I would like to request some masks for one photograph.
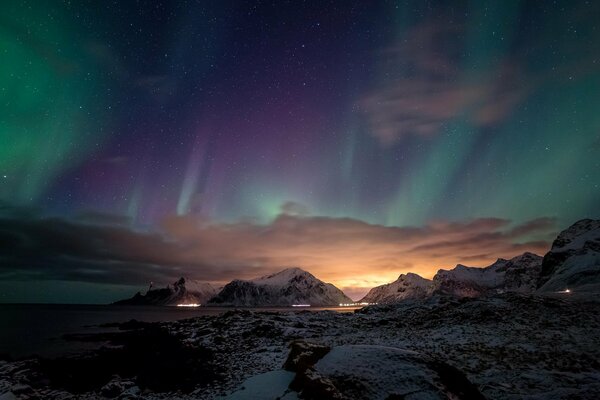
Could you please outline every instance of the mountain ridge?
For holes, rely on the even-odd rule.
[[[112,304],[121,305],[150,305],[173,306],[185,304],[204,304],[217,294],[217,289],[208,283],[194,280],[188,278],[180,277],[177,281],[162,288],[149,288],[145,294],[138,292],[131,298],[118,301]]]
[[[578,292],[600,292],[600,220],[584,219],[573,224],[559,233],[550,250],[543,257],[529,252],[508,259],[500,258],[486,267],[470,267],[458,263],[453,269],[439,269],[432,279],[426,279],[414,273],[401,274],[396,281],[372,288],[359,302],[364,303],[390,303],[413,299],[423,299],[438,295],[445,295],[457,297],[477,297],[497,293],[510,292],[546,294],[563,292],[577,288]],[[321,306],[331,306],[355,302],[332,284],[321,281],[309,272],[297,267],[290,267],[277,272],[248,280],[234,279],[218,291],[210,284],[182,278],[163,289],[149,289],[146,294],[137,293],[132,298],[119,301],[113,304],[146,305],[175,305],[183,303],[194,303],[208,305],[255,307],[304,305]]]
[[[457,264],[452,270],[440,269],[431,280],[416,275],[420,280],[403,278],[410,274],[402,275],[396,281],[373,288],[369,292],[360,302],[375,302],[392,303],[410,299],[420,299],[440,295],[447,295],[457,297],[477,297],[495,293],[510,292],[548,294],[565,292],[572,293],[574,288],[579,292],[600,292],[600,220],[584,219],[576,222],[559,233],[550,250],[543,257],[529,252],[508,259],[498,258],[494,263],[482,268]],[[403,290],[398,292],[400,286]]]
[[[353,302],[343,292],[332,284],[323,282],[310,273],[300,268],[295,267],[285,269],[276,273],[249,280],[234,280],[228,284],[213,298],[209,301],[209,305],[256,307],[267,306],[288,306],[297,305],[330,306]]]

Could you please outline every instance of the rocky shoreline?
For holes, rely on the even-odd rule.
[[[424,301],[407,301],[396,305],[367,307],[354,313],[339,313],[331,311],[267,312],[233,310],[217,316],[205,316],[169,323],[128,323],[118,325],[118,332],[65,339],[95,341],[103,345],[98,350],[74,357],[59,359],[35,359],[0,362],[0,399],[85,399],[108,398],[128,399],[145,398],[218,399],[238,391],[232,398],[240,398],[240,390],[248,378],[273,371],[282,371],[286,361],[289,367],[290,346],[299,341],[328,349],[326,354],[340,346],[360,346],[345,349],[365,353],[364,346],[372,346],[378,353],[382,347],[414,352],[421,358],[441,363],[457,370],[487,399],[600,398],[600,302],[512,294],[472,299],[438,297]],[[328,379],[338,394],[332,398],[359,398],[358,383],[367,378],[345,372],[344,382]],[[286,388],[285,398],[311,398],[297,383],[293,390]],[[393,356],[387,363],[375,364],[371,369],[384,371],[393,368]],[[386,396],[394,394],[394,385],[378,385]],[[324,368],[317,363],[314,371]]]

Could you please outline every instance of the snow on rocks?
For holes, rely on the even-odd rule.
[[[204,304],[217,294],[217,290],[211,285],[205,282],[201,282],[181,277],[175,282],[164,288],[151,288],[143,295],[139,292],[129,299],[121,300],[115,303],[119,305],[163,305],[172,306],[192,304]]]
[[[227,396],[223,397],[223,400],[255,400],[259,399],[264,400],[291,400],[298,399],[297,395],[289,387],[295,375],[293,372],[282,370],[277,370],[254,376],[247,379],[238,390]]]
[[[551,250],[544,257],[538,284],[540,293],[572,293],[576,295],[591,294],[600,294],[600,220],[585,219],[577,222],[559,234],[557,238],[553,243]]]
[[[413,272],[406,274],[401,274],[397,280],[388,284],[382,285],[371,289],[364,298],[358,302],[365,303],[377,303],[381,304],[388,303],[393,303],[410,299],[423,299],[430,295],[432,285],[432,281],[421,277]]]
[[[289,268],[277,273],[251,280],[235,280],[224,286],[220,293],[211,299],[210,303],[216,305],[255,307],[263,307],[303,305],[322,306],[329,306],[353,302],[343,292],[332,284],[323,282],[308,272],[298,268]]]
[[[482,399],[483,397],[475,386],[459,371],[455,368],[417,352],[385,346],[361,345],[343,345],[335,347],[314,365],[309,378],[310,384],[301,385],[303,397],[310,399],[324,398],[337,399],[364,399],[383,400],[391,398],[416,399]],[[311,391],[304,396],[307,389]],[[327,398],[322,395],[328,393]]]
[[[384,304],[396,303],[407,300],[424,299],[438,295],[448,295],[458,297],[476,297],[492,293],[507,292],[515,292],[530,293],[535,291],[543,257],[527,252],[510,260],[500,259],[486,267],[482,268],[465,266],[460,264],[450,270],[439,270],[431,281],[413,273],[403,274],[394,282],[373,288],[360,302]]]
[[[340,347],[350,354],[384,350],[367,350],[361,346],[390,347],[418,353],[418,361],[411,362],[413,373],[423,368],[425,379],[437,379],[436,370],[424,361],[434,360],[459,370],[487,399],[527,399],[562,398],[596,399],[600,397],[600,303],[509,293],[492,297],[468,298],[437,297],[424,300],[407,301],[399,304],[368,307],[354,313],[320,312],[261,312],[246,310],[233,310],[217,316],[204,316],[176,322],[155,324],[185,345],[188,350],[207,348],[211,350],[210,368],[220,372],[212,379],[198,382],[192,390],[153,391],[138,385],[135,376],[123,376],[119,379],[135,383],[141,392],[128,394],[128,398],[161,399],[171,398],[216,400],[234,393],[243,386],[248,390],[256,385],[257,379],[245,384],[249,378],[288,367],[289,354],[298,363],[300,354],[312,354],[314,349],[333,349],[307,363],[305,371],[313,381],[324,377],[340,392],[335,378],[347,369],[343,363],[359,362],[360,357],[331,363],[325,358]],[[19,398],[65,399],[72,395],[43,376],[36,360],[0,362],[0,395],[11,392],[13,385],[24,384],[32,388],[32,394]],[[76,395],[78,399],[101,399],[101,388],[114,379],[110,377],[94,390]],[[375,375],[386,376],[391,361],[378,364],[374,361],[381,356],[373,357],[370,369]],[[288,348],[299,340],[312,343],[296,350]],[[367,380],[366,387],[377,387],[388,384]],[[260,379],[283,378],[285,374],[269,374]],[[283,396],[292,396],[296,389],[291,392],[278,392]],[[330,369],[331,364],[337,364],[341,371]],[[395,350],[384,357],[398,357]],[[362,375],[348,378],[362,380]],[[342,393],[349,393],[350,388],[344,388]],[[445,389],[435,386],[443,394]],[[388,386],[402,387],[399,383]]]

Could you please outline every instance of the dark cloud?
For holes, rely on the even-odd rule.
[[[93,211],[87,211],[76,214],[74,219],[81,223],[87,223],[97,225],[117,225],[128,226],[132,224],[132,219],[127,216],[117,215],[109,213],[105,213]]]
[[[509,257],[528,251],[543,253],[549,248],[549,242],[537,239],[555,231],[552,219],[538,219],[515,226],[508,220],[493,218],[459,222],[438,222],[419,227],[387,227],[347,218],[335,218],[282,214],[271,223],[266,225],[249,222],[222,224],[175,216],[165,221],[162,233],[152,233],[133,230],[114,217],[101,218],[69,219],[42,217],[28,213],[2,213],[0,219],[0,280],[61,280],[119,284],[140,284],[148,281],[169,282],[181,276],[222,283],[235,278],[250,278],[289,266],[299,266],[309,270],[321,278],[343,287],[366,288],[394,279],[399,273],[412,271],[429,277],[439,268],[467,261],[472,265],[486,265],[500,257]]]

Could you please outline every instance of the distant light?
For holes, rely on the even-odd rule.
[[[560,293],[570,294],[571,292],[571,290],[567,288],[565,290],[557,292]]]
[[[372,303],[363,302],[359,303],[340,303],[339,306],[342,307],[348,307],[365,306],[372,305],[376,305],[379,303]]]
[[[311,307],[311,305],[309,304],[292,304],[292,307]]]
[[[565,291],[565,293],[570,293],[571,291],[567,288]]]
[[[201,305],[202,304],[194,303],[190,303],[188,304],[177,304],[177,307],[200,307]]]

